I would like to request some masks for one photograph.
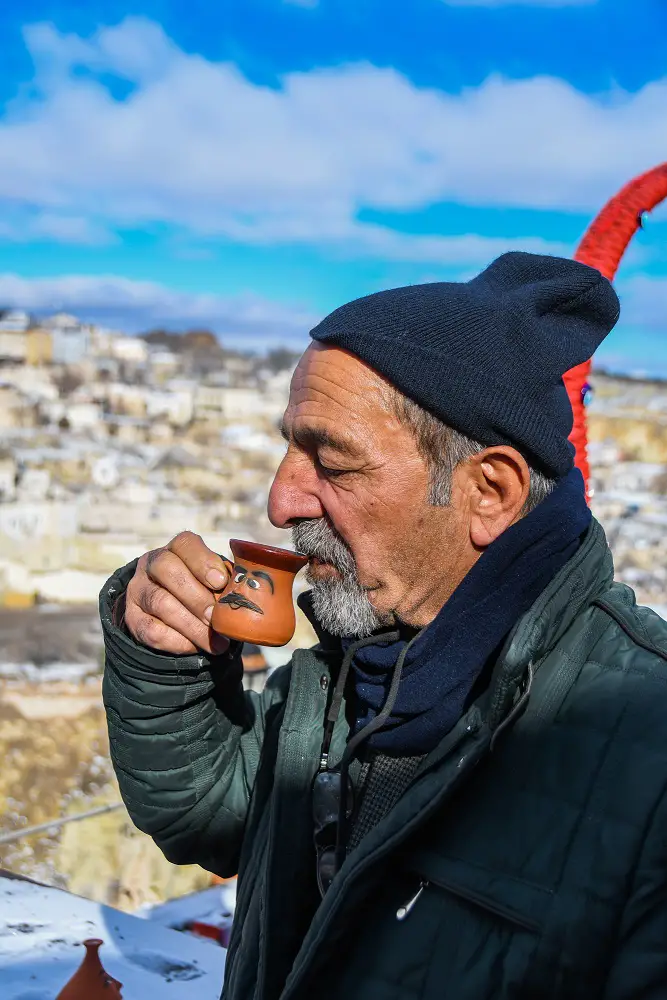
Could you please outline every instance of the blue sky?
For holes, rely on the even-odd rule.
[[[230,345],[304,344],[308,329],[320,316],[347,299],[399,283],[466,279],[507,248],[571,254],[594,213],[629,177],[667,159],[667,5],[661,0],[426,0],[134,0],[5,0],[0,13],[3,59],[0,81],[0,303],[47,309],[63,308],[137,332],[155,325],[212,325]],[[667,375],[667,207],[657,209],[627,255],[616,283],[623,302],[622,322],[600,351],[599,362],[624,370],[648,370]]]

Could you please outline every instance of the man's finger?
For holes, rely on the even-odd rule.
[[[196,653],[196,646],[183,636],[162,622],[141,611],[136,605],[126,607],[125,620],[125,625],[136,641],[149,648],[158,650],[175,655],[183,655]]]
[[[142,613],[163,624],[189,641],[193,646],[210,652],[209,629],[208,623],[198,618],[182,604],[180,600],[164,588],[151,582],[147,582],[142,588],[136,599],[136,603]]]
[[[214,591],[220,591],[226,586],[229,576],[229,571],[224,561],[219,555],[208,548],[200,536],[192,532],[187,531],[179,534],[170,542],[167,548],[178,556],[200,583]]]
[[[215,601],[211,590],[198,581],[179,556],[167,548],[149,554],[146,565],[147,580],[168,592],[196,618],[207,625],[210,620]]]

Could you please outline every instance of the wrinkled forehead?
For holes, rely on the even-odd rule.
[[[291,383],[288,410],[292,419],[324,413],[330,418],[341,420],[346,424],[356,418],[373,419],[389,412],[392,390],[388,382],[382,376],[360,359],[346,350],[316,343],[311,344],[302,356],[295,370]]]
[[[413,434],[401,419],[396,402],[396,392],[386,379],[353,354],[337,347],[315,343],[303,354],[292,379],[289,403],[283,419],[282,434],[287,441],[307,450],[325,449],[324,464],[336,464],[336,453],[357,463],[357,468],[383,465],[392,459],[402,463],[416,450]]]

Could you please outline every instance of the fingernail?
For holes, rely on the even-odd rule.
[[[206,579],[210,586],[215,590],[219,590],[225,587],[226,582],[226,578],[220,571],[212,569],[206,575]]]
[[[213,612],[213,606],[212,606],[205,608],[204,614],[204,618],[209,622],[211,621]]]

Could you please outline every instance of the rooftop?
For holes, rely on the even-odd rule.
[[[219,946],[163,926],[156,920],[140,918],[82,898],[62,890],[22,879],[0,871],[0,976],[3,1000],[52,1000],[77,969],[83,957],[82,940],[99,937],[105,942],[99,954],[106,971],[122,983],[124,995],[129,998],[149,997],[153,1000],[219,1000],[223,977],[226,952]]]

